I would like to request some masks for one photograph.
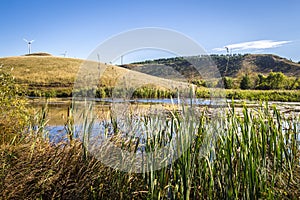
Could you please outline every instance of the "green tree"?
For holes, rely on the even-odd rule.
[[[240,84],[240,88],[243,89],[251,89],[251,83],[250,78],[248,74],[247,74],[243,76],[241,81]]]
[[[269,89],[270,85],[269,87],[269,84],[267,84],[266,78],[267,77],[262,74],[258,74],[258,77],[257,82],[255,88],[258,89],[266,90]]]
[[[233,87],[233,79],[229,77],[224,77],[223,80],[224,84],[224,88],[227,89],[232,89]]]
[[[267,80],[266,80],[270,87],[270,89],[283,89],[284,87],[285,82],[284,81],[286,80],[286,76],[281,72],[270,72],[267,78]]]
[[[219,88],[232,89],[233,87],[233,82],[232,78],[228,77],[221,77],[223,78],[219,80],[217,84],[218,89]]]
[[[255,88],[260,89],[266,89],[264,90],[271,89],[279,89],[290,88],[291,83],[290,82],[286,76],[281,72],[271,72],[267,75],[269,76],[265,76],[260,74],[258,76],[258,86]]]

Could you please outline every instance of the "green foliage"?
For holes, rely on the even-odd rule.
[[[146,86],[139,88],[135,89],[133,93],[132,94],[131,98],[166,98],[175,97],[176,92],[174,89],[174,91],[163,89],[159,89],[147,86]]]
[[[199,80],[192,80],[191,83],[199,87],[202,87],[200,86],[205,87],[207,86],[205,80],[197,79]]]
[[[223,78],[224,82],[224,88],[227,89],[232,89],[234,87],[233,80],[233,79],[229,77],[225,77]]]
[[[226,93],[226,98],[231,99],[240,99],[247,100],[245,99],[252,100],[273,101],[292,102],[299,102],[300,96],[300,91],[298,90],[227,90]]]
[[[99,89],[96,91],[96,97],[99,98],[105,98],[106,97],[106,93],[104,88],[103,87]]]
[[[251,89],[251,83],[250,78],[248,74],[247,74],[243,76],[241,81],[240,84],[240,88],[244,90],[249,89]]]
[[[237,88],[246,89],[287,89],[291,90],[300,88],[298,82],[294,79],[295,77],[286,77],[285,73],[291,76],[293,73],[296,77],[300,73],[300,66],[288,60],[275,55],[255,55],[247,54],[243,55],[239,54],[234,54],[232,55],[210,55],[192,56],[187,58],[181,57],[171,58],[165,59],[149,60],[146,62],[139,62],[136,66],[139,67],[144,64],[156,65],[156,64],[169,66],[187,78],[192,80],[192,83],[198,86],[203,86],[211,88],[214,87]],[[213,62],[217,67],[222,77],[231,77],[233,82],[231,85],[231,80],[215,83],[211,80],[204,80],[188,61],[188,60],[192,60],[193,62],[201,64],[202,67],[205,67],[208,61]],[[240,80],[236,77],[245,70],[246,68],[250,80],[250,84],[247,84],[248,80],[245,77],[245,88],[240,88]],[[266,80],[257,81],[258,77],[255,77],[255,73],[265,73],[270,71],[274,71],[267,75],[268,79]],[[255,72],[248,68],[248,64],[253,65]],[[135,68],[135,64],[126,66],[129,68],[134,70]]]
[[[55,90],[53,89],[51,90],[50,90],[46,92],[45,92],[44,96],[47,98],[56,97],[57,95]]]
[[[211,96],[209,89],[205,88],[197,88],[196,91],[196,97],[199,98],[210,98]]]
[[[229,89],[233,89],[234,85],[233,80],[231,77],[222,77],[222,79],[220,79],[217,85],[217,87],[222,88]]]
[[[7,73],[2,73],[0,70],[0,108],[1,112],[0,119],[0,144],[8,142],[12,142],[16,140],[22,135],[18,133],[25,127],[28,120],[28,111],[26,108],[26,100],[23,95],[24,95],[22,88],[16,84],[14,79],[11,75]]]
[[[300,79],[295,77],[286,77],[284,87],[285,89],[290,90],[299,89],[299,87]]]
[[[288,88],[287,77],[281,72],[271,72],[267,75],[269,76],[265,76],[261,74],[258,75],[258,84],[256,88],[259,89],[267,89],[265,90],[274,89],[281,89]]]

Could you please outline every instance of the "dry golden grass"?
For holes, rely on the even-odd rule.
[[[133,71],[123,68],[117,66],[102,64],[101,63],[99,68],[99,63],[91,61],[86,61],[79,59],[67,58],[48,56],[19,56],[13,57],[0,58],[0,63],[1,69],[5,72],[11,71],[11,73],[16,79],[18,83],[24,84],[30,87],[39,89],[44,88],[72,88],[76,78],[86,73],[94,79],[96,78],[100,80],[100,85],[103,86],[109,87],[117,85],[123,85],[125,80],[128,85],[141,86],[144,84],[152,84],[161,87],[168,87],[171,85],[175,87],[180,87],[181,83],[160,78]],[[85,70],[88,69],[88,72]]]
[[[25,83],[37,84],[54,83],[62,83],[62,84],[66,83],[68,84],[73,82],[80,65],[83,61],[78,59],[64,58],[48,56],[21,56],[17,57],[0,58],[0,65],[2,65],[2,69],[7,72],[14,68],[11,72],[14,77],[19,81]]]
[[[143,192],[146,188],[141,182],[141,176],[137,174],[127,174],[119,172],[103,165],[97,160],[93,158],[84,158],[81,143],[77,142],[70,144],[62,143],[55,146],[40,140],[36,140],[33,147],[33,142],[29,141],[15,146],[9,145],[0,145],[0,159],[2,169],[0,178],[0,197],[4,199],[109,199],[124,198],[128,199],[135,198],[142,198]]]

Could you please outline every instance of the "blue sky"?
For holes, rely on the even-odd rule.
[[[180,1],[172,0],[154,0],[150,1],[142,0],[109,0],[105,1],[95,0],[76,1],[50,0],[24,1],[16,0],[1,0],[0,23],[0,57],[22,55],[28,51],[23,38],[35,40],[32,46],[32,52],[47,52],[60,57],[66,50],[68,57],[86,58],[101,43],[112,36],[131,29],[146,27],[160,27],[174,30],[184,34],[193,39],[209,53],[226,53],[224,46],[231,46],[233,53],[273,53],[300,62],[300,0],[254,0],[250,1],[232,0],[208,0],[204,1],[198,0],[184,0]],[[161,56],[166,56],[162,52]]]

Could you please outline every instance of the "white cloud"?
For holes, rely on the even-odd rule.
[[[281,41],[263,40],[258,40],[260,41],[242,42],[244,43],[231,44],[224,46],[226,47],[220,48],[214,48],[213,51],[225,51],[226,49],[227,48],[232,51],[239,50],[255,50],[266,49],[275,48],[291,42],[292,41]]]

